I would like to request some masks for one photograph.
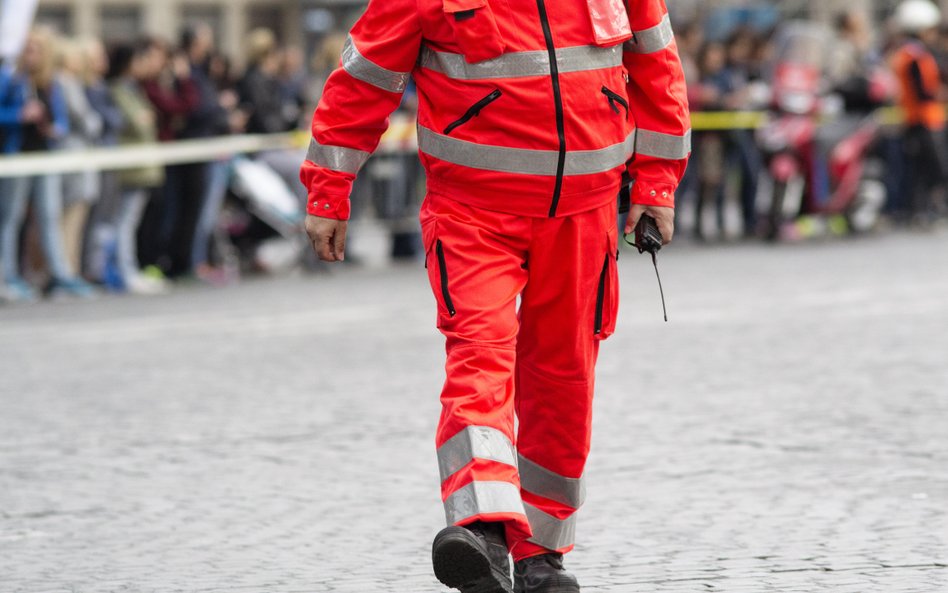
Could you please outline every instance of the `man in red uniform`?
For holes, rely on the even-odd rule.
[[[616,197],[626,173],[634,181],[627,233],[644,212],[655,218],[666,242],[672,238],[674,194],[690,153],[690,129],[684,80],[664,0],[373,0],[350,34],[339,69],[331,75],[313,121],[313,140],[301,176],[309,191],[307,229],[317,252],[326,262],[343,260],[351,182],[378,142],[411,76],[419,95],[418,140],[429,186],[421,217],[429,277],[438,308],[438,326],[447,341],[447,377],[441,397],[443,409],[436,439],[442,494],[449,527],[437,535],[433,548],[434,573],[444,584],[467,593],[511,592],[509,552],[515,560],[514,587],[519,593],[570,593],[580,590],[575,578],[563,570],[562,555],[573,548],[575,516],[584,499],[583,473],[589,448],[594,369],[599,343],[614,331],[618,301]]]

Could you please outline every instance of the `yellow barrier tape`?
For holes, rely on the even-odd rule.
[[[720,111],[697,111],[691,113],[692,130],[697,131],[719,131],[741,129],[755,129],[762,126],[767,116],[766,112],[753,111],[724,112]]]
[[[767,121],[768,113],[764,111],[696,111],[691,113],[692,130],[697,131],[722,131],[744,129],[758,129]],[[894,106],[878,108],[873,114],[881,126],[897,126],[904,124],[904,113],[902,109]]]

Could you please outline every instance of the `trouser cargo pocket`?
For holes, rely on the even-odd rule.
[[[614,236],[610,236],[607,242],[607,251],[603,257],[603,262],[596,290],[596,303],[593,323],[594,337],[599,340],[604,340],[613,334],[615,330],[618,309],[619,293],[617,271],[617,258],[618,254]]]

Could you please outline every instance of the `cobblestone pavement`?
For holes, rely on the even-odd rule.
[[[2,593],[301,592],[443,592],[429,570],[429,542],[442,523],[433,442],[443,352],[423,271],[413,266],[254,282],[229,290],[185,289],[165,298],[130,298],[0,309],[0,587]],[[568,560],[589,592],[948,592],[948,232],[793,246],[679,247],[661,255],[672,323],[663,324],[653,273],[647,260],[627,251],[620,264],[624,287],[619,333],[603,346],[588,500],[579,524],[580,545]]]

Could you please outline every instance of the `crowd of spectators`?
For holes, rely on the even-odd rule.
[[[211,137],[236,133],[267,134],[294,130],[305,124],[311,101],[310,81],[299,48],[281,47],[270,30],[254,30],[247,38],[247,66],[242,75],[236,77],[229,59],[216,51],[211,28],[199,24],[184,31],[177,46],[156,37],[105,48],[100,41],[67,39],[44,27],[33,29],[17,62],[0,66],[0,138],[3,154],[67,151]],[[43,294],[93,297],[102,290],[149,294],[166,292],[174,279],[192,278],[217,284],[230,281],[234,273],[209,251],[226,191],[228,160],[206,163],[142,167],[113,173],[92,171],[64,175],[53,173],[15,178],[0,178],[0,301],[30,301]]]
[[[767,170],[752,128],[720,129],[696,129],[691,163],[678,196],[680,206],[693,206],[692,234],[698,241],[738,236],[755,239],[766,232],[760,215],[762,192],[760,184]],[[677,27],[676,35],[689,88],[689,96],[692,112],[769,111],[775,106],[773,80],[778,59],[774,52],[782,24],[768,31],[739,26],[722,38],[706,38],[704,29],[698,22]],[[867,13],[854,10],[838,14],[831,29],[826,31],[829,44],[819,48],[823,79],[819,84],[822,98],[833,96],[842,112],[823,118],[862,118],[886,105],[898,105],[898,85],[891,70],[892,58],[908,39],[895,21],[884,21],[877,27]],[[893,224],[929,222],[945,214],[943,182],[929,201],[907,198],[912,193],[911,152],[904,144],[905,126],[889,126],[881,131],[875,150],[886,166],[884,175],[888,198],[884,210]],[[948,25],[943,26],[930,44],[941,70],[941,98],[948,97]],[[725,198],[733,198],[740,213],[739,228],[725,228]],[[882,97],[869,95],[880,90],[870,88],[881,74],[889,80]],[[940,133],[940,144],[948,142]]]

